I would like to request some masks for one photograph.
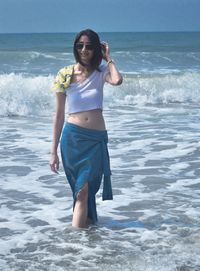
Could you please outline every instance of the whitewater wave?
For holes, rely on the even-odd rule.
[[[198,104],[200,101],[200,71],[186,71],[188,72],[176,73],[128,74],[124,74],[124,80],[122,85],[116,88],[106,84],[105,87],[105,105],[112,105],[117,106],[126,105],[143,106],[151,104],[155,105],[160,104],[180,103],[183,104]],[[18,116],[41,115],[48,115],[52,113],[54,109],[55,97],[51,90],[54,75],[42,76],[30,76],[30,75],[10,73],[11,74],[0,74],[0,116]]]
[[[42,57],[45,58],[56,59],[56,56],[48,54],[35,51],[33,51],[29,53],[31,58],[33,59]]]
[[[9,74],[0,75],[0,116],[13,116],[42,115],[47,114],[50,108],[52,108],[53,102],[52,95],[54,95],[50,92],[51,84],[54,76],[44,76],[28,77],[22,74],[16,74],[13,73]]]
[[[193,71],[181,72],[173,71],[171,74],[164,71],[160,73],[152,73],[132,74],[128,73],[124,74],[124,80],[123,84],[120,88],[120,91],[116,91],[113,87],[109,89],[109,95],[115,98],[115,102],[122,104],[136,105],[157,104],[181,103],[188,104],[195,103],[195,104],[200,102],[200,71]]]

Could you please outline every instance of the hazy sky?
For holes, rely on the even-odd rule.
[[[200,31],[200,0],[69,0],[0,0],[0,33],[29,32],[77,32],[84,28],[91,28],[97,31]]]

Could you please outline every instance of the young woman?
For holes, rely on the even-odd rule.
[[[112,199],[112,190],[110,176],[111,175],[107,145],[108,138],[104,120],[102,113],[103,107],[103,87],[105,82],[114,85],[120,85],[122,82],[122,77],[117,68],[116,65],[110,56],[108,43],[100,41],[98,34],[92,30],[86,29],[77,34],[74,43],[74,56],[77,63],[72,66],[73,72],[68,87],[65,83],[66,78],[60,71],[55,82],[56,96],[56,113],[54,122],[53,137],[50,165],[52,171],[57,172],[59,168],[59,160],[57,150],[61,134],[62,133],[60,146],[63,165],[65,172],[73,193],[74,200],[72,226],[79,228],[87,227],[88,224],[97,222],[96,202],[95,196],[100,187],[102,177],[104,174],[103,195],[103,200]],[[66,101],[68,110],[68,119],[63,128],[65,116],[65,105]],[[107,64],[101,65],[102,59],[106,60]]]

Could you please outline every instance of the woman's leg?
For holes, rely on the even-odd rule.
[[[74,208],[72,223],[72,226],[78,228],[85,228],[87,225],[88,207],[88,183],[86,183],[82,189],[78,192]]]

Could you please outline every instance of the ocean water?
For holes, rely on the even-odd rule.
[[[85,230],[76,230],[71,227],[72,209],[72,198],[70,189],[61,166],[58,175],[51,173],[48,166],[52,135],[52,120],[55,108],[55,98],[50,89],[54,76],[59,68],[73,63],[72,44],[75,34],[0,34],[0,200],[0,270],[27,271],[101,270],[166,271],[200,271],[200,122],[200,33],[100,33],[101,39],[109,42],[112,56],[124,77],[123,85],[116,87],[105,85],[104,100],[104,114],[108,130],[114,201],[101,201],[101,189],[97,196],[99,223]]]

